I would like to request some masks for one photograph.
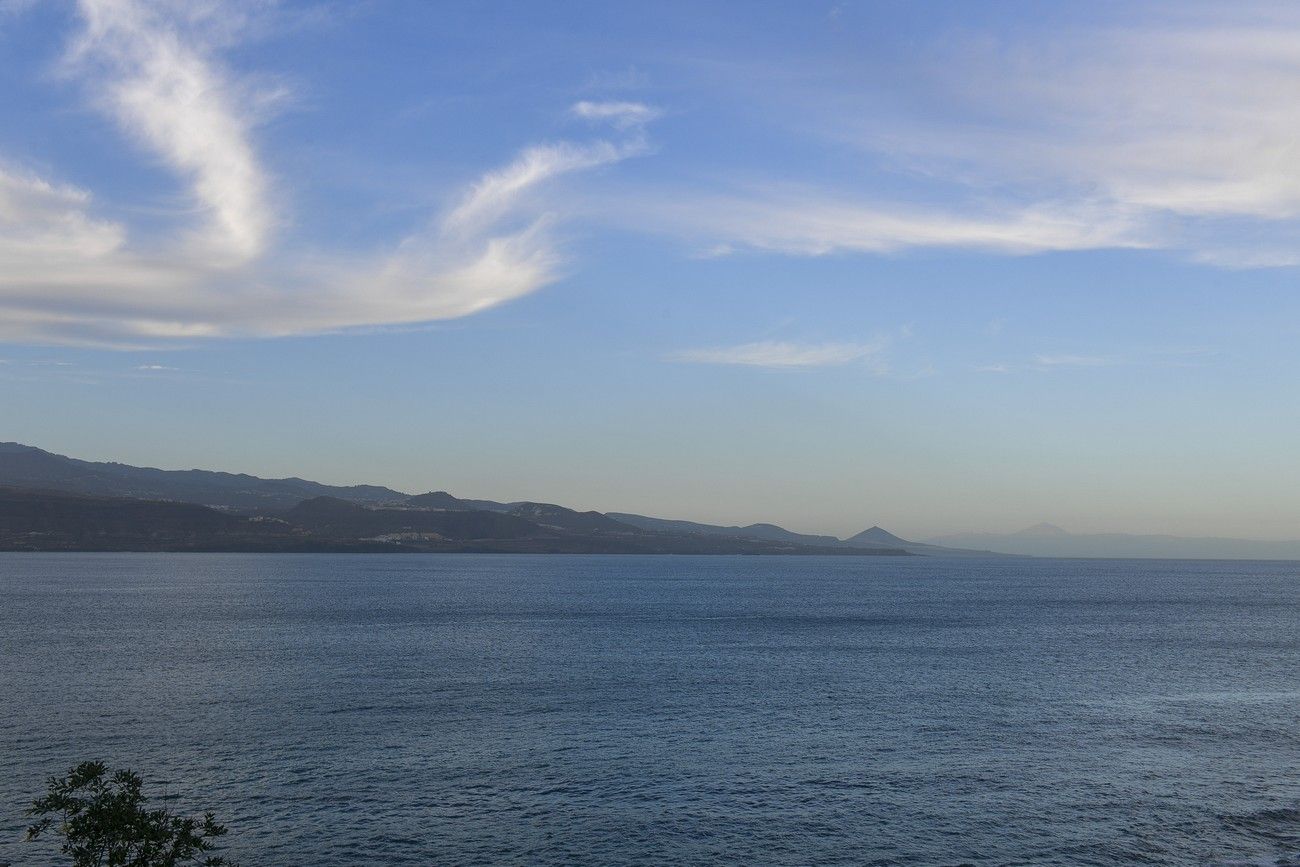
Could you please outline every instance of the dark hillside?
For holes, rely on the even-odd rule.
[[[244,511],[286,509],[308,497],[328,495],[361,502],[379,503],[403,500],[406,495],[386,488],[368,485],[336,487],[297,478],[264,479],[249,475],[199,470],[166,470],[128,466],[123,464],[83,461],[15,443],[0,443],[0,485],[22,488],[151,500],[170,500]]]
[[[283,514],[285,520],[319,534],[337,538],[363,539],[392,534],[431,534],[447,539],[465,540],[480,539],[515,539],[554,536],[554,532],[517,516],[485,511],[435,511],[400,508],[372,508],[331,497],[317,497],[303,502]]]
[[[282,522],[236,516],[193,504],[100,497],[53,492],[0,488],[0,550],[179,550],[194,549],[217,550],[231,548],[258,550],[302,544],[302,534]]]

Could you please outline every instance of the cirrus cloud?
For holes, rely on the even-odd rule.
[[[569,110],[575,116],[589,121],[608,122],[621,129],[625,129],[642,126],[660,117],[662,112],[658,109],[640,102],[620,101],[610,101],[598,102],[585,100],[575,103]]]
[[[886,342],[882,340],[869,343],[852,343],[838,342],[805,344],[782,341],[761,341],[726,347],[705,348],[680,351],[670,356],[671,360],[694,363],[782,368],[804,368],[840,365],[872,359],[880,355],[886,348]]]
[[[811,160],[801,179],[787,166],[742,177],[720,170],[691,189],[647,191],[649,224],[715,256],[751,250],[801,256],[847,253],[885,254],[915,249],[967,249],[1002,255],[1110,249],[1168,250],[1196,262],[1235,269],[1300,265],[1300,174],[1294,157],[1300,134],[1300,8],[1284,4],[1192,4],[1141,4],[1120,24],[1105,14],[1068,29],[999,28],[993,15],[981,30],[951,31],[897,59],[885,78],[878,63],[797,53],[782,57],[778,77],[769,58],[712,64],[708,69],[730,103],[751,106],[764,121],[823,146],[824,161]],[[907,79],[906,99],[895,96],[897,79]]]
[[[646,151],[641,131],[623,141],[558,142],[524,149],[515,160],[472,183],[454,207],[383,249],[354,256],[280,247],[276,236],[281,220],[254,142],[255,115],[267,102],[215,60],[216,50],[237,35],[243,17],[222,7],[115,0],[80,0],[81,31],[70,49],[66,69],[87,83],[96,105],[185,185],[193,217],[178,228],[151,233],[102,216],[91,191],[0,164],[0,340],[133,348],[229,336],[280,336],[409,324],[467,316],[533,292],[559,278],[565,259],[552,230],[560,216],[539,191],[563,176],[617,162]]]

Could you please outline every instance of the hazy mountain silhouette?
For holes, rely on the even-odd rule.
[[[683,520],[664,519],[627,513],[611,512],[609,516],[627,524],[649,530],[664,532],[767,540],[792,544],[865,550],[892,549],[925,556],[945,556],[986,557],[1003,555],[986,550],[953,549],[905,540],[877,526],[861,532],[843,541],[833,536],[795,533],[773,524],[761,523],[744,526],[721,526]]]
[[[885,545],[899,546],[915,544],[902,539],[878,526],[874,526],[843,541],[845,545]]]
[[[548,553],[863,554],[903,555],[902,549],[846,549],[831,537],[806,537],[828,545],[802,544],[799,536],[766,524],[770,538],[683,533],[640,528],[595,511],[580,512],[557,504],[460,499],[443,490],[414,496],[380,486],[331,486],[301,479],[263,479],[249,475],[197,470],[176,471],[83,461],[15,443],[0,444],[0,550],[480,551]]]
[[[903,539],[876,525],[844,540],[827,535],[797,533],[770,523],[726,526],[624,513],[580,512],[557,504],[463,499],[441,490],[413,496],[375,485],[333,486],[298,478],[273,479],[204,470],[167,470],[79,460],[12,442],[0,446],[0,486],[27,489],[27,493],[10,491],[2,502],[8,544],[38,544],[45,532],[50,545],[86,544],[96,538],[109,547],[123,540],[182,548],[199,544],[221,551],[233,544],[250,547],[307,545],[335,551],[340,546],[375,546],[377,537],[408,535],[401,544],[436,550],[465,550],[468,542],[487,550],[600,550],[758,553],[905,552],[931,556],[994,556],[992,552],[1034,556],[1300,559],[1300,542],[1121,534],[1074,534],[1047,522],[1010,534],[952,534],[920,542]],[[211,506],[230,512],[234,523],[216,521],[207,513],[163,509],[158,501]],[[246,519],[253,515],[281,517],[283,525],[257,526]],[[51,499],[53,492],[81,495],[81,499]],[[128,506],[108,498],[127,498],[137,503]]]
[[[1046,522],[1042,522],[1021,530],[1012,535],[1019,537],[1032,538],[1058,538],[1067,537],[1071,534],[1058,526]]]
[[[828,546],[839,546],[841,541],[835,536],[803,534],[790,531],[773,524],[761,523],[744,526],[726,526],[706,524],[685,520],[664,519],[629,513],[609,512],[608,517],[638,528],[663,532],[721,536],[740,538],[760,539],[793,544]]]
[[[780,554],[907,555],[898,549],[859,550],[809,547],[749,539],[649,532],[619,524],[596,513],[580,513],[544,504],[524,504],[522,511],[543,520],[569,523],[571,527],[539,524],[520,515],[482,510],[440,510],[413,508],[403,505],[375,506],[329,497],[310,498],[275,516],[237,514],[191,503],[140,500],[0,487],[0,551],[255,551],[579,553]]]
[[[973,533],[944,535],[927,541],[944,546],[974,546],[991,548],[1013,554],[1049,557],[1111,557],[1212,559],[1300,559],[1300,540],[1261,541],[1220,537],[1181,537],[1169,535],[1143,535],[1116,533],[1088,534],[1072,534],[1052,524],[1039,524],[1020,531],[1008,534]]]
[[[726,526],[624,513],[581,512],[551,503],[463,499],[443,490],[414,495],[375,485],[333,486],[299,478],[265,479],[249,475],[203,470],[166,470],[76,459],[16,443],[0,443],[0,485],[27,491],[9,491],[1,502],[0,545],[136,547],[164,549],[307,549],[333,550],[392,545],[432,550],[506,550],[649,551],[719,553],[905,552],[929,556],[997,556],[992,553],[1040,556],[1238,558],[1300,559],[1300,542],[1120,534],[1073,535],[1057,525],[1042,523],[1011,534],[953,534],[916,543],[874,526],[844,540],[827,535],[797,533],[771,523]],[[232,514],[163,508],[167,503],[214,507]],[[281,524],[249,522],[251,516],[279,518]],[[81,498],[54,498],[54,493],[77,495]]]

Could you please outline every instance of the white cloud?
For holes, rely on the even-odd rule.
[[[1208,364],[1217,351],[1209,348],[1172,348],[1149,347],[1132,349],[1125,353],[1108,355],[1061,353],[1044,353],[1036,355],[1022,365],[1013,365],[1002,362],[975,366],[974,370],[978,372],[1000,374],[1036,370],[1041,372],[1055,369],[1078,368],[1093,368],[1140,365],[1155,365],[1165,367],[1200,367]]]
[[[0,325],[0,339],[131,347],[225,336],[276,336],[333,331],[365,326],[407,324],[465,316],[532,292],[557,278],[563,259],[548,231],[554,219],[545,213],[515,213],[508,198],[499,201],[499,218],[519,217],[523,225],[498,232],[498,222],[486,222],[472,231],[438,222],[403,239],[390,253],[352,258],[319,255],[262,263],[249,267],[215,270],[181,256],[139,254],[123,244],[121,227],[93,220],[79,205],[83,198],[43,183],[21,182],[20,191],[46,194],[35,198],[46,215],[41,223],[32,219],[36,209],[20,214],[13,224],[0,222]]]
[[[642,103],[626,101],[607,101],[603,102],[581,101],[571,106],[570,111],[573,115],[590,121],[607,122],[620,129],[628,129],[645,125],[661,116],[660,110]]]
[[[671,356],[672,360],[695,363],[754,366],[778,368],[801,368],[840,365],[876,357],[886,348],[886,342],[882,340],[870,343],[837,343],[803,344],[779,341],[762,341],[727,347],[708,348],[682,351]]]
[[[166,8],[127,0],[79,0],[85,29],[71,52],[72,66],[98,84],[100,98],[126,129],[189,181],[192,193],[202,209],[207,222],[192,239],[200,254],[216,257],[218,262],[242,262],[263,252],[275,218],[266,199],[266,181],[249,140],[251,119],[235,108],[249,97],[205,55],[205,46],[185,41],[177,25],[163,14]]]
[[[1083,250],[1103,248],[1140,248],[1154,245],[1138,221],[1121,212],[1055,203],[981,212],[948,210],[873,202],[861,204],[844,197],[815,192],[794,193],[757,190],[747,195],[696,196],[686,193],[661,199],[657,205],[647,204],[644,211],[667,232],[686,232],[714,255],[727,255],[738,247],[796,255],[816,256],[842,252],[889,253],[916,247],[964,248],[1019,255],[1056,250]]]
[[[1005,105],[1017,107],[1022,128],[1005,137],[1000,157],[1032,173],[1044,173],[1105,191],[1115,202],[1189,217],[1240,216],[1280,219],[1300,216],[1300,172],[1296,171],[1294,152],[1300,124],[1293,105],[1300,96],[1300,20],[1294,16],[1282,26],[1238,26],[1220,20],[1201,26],[1135,33],[1111,33],[1104,39],[1062,48],[1064,63],[1046,62],[1014,81],[999,79],[1007,88]],[[1030,119],[1037,115],[1057,122],[1036,131]],[[1028,124],[1031,132],[1018,147],[1011,139]]]
[[[7,265],[8,276],[13,277],[13,267],[25,260],[37,271],[62,261],[106,256],[120,249],[126,238],[121,226],[93,218],[86,212],[91,198],[86,191],[67,186],[56,186],[36,176],[8,171],[0,166],[0,257]]]
[[[1081,35],[1034,45],[1001,44],[988,53],[973,50],[953,65],[944,82],[982,122],[961,127],[920,122],[915,132],[867,138],[894,154],[906,153],[943,178],[972,181],[977,195],[992,185],[1002,186],[1007,197],[1026,199],[1052,189],[1058,210],[1120,219],[1130,225],[1125,237],[1142,245],[1182,249],[1199,261],[1242,267],[1296,264],[1295,246],[1279,249],[1272,238],[1259,239],[1258,226],[1300,218],[1300,166],[1295,157],[1300,138],[1300,14],[1253,22],[1249,9],[1234,7],[1233,22],[1218,17],[1137,29],[1083,30]]]
[[[793,71],[776,81],[766,65],[738,64],[726,73],[732,96],[789,127],[822,135],[833,144],[827,162],[836,176],[833,185],[809,175],[808,189],[797,194],[760,182],[739,182],[737,194],[679,192],[678,213],[687,219],[693,245],[723,253],[750,248],[802,256],[847,252],[887,253],[915,247],[967,248],[1011,255],[1063,250],[1137,248],[1174,250],[1198,262],[1239,268],[1300,265],[1300,159],[1300,111],[1300,6],[1189,4],[1142,19],[1136,12],[1120,25],[1098,18],[1067,30],[948,31],[928,48],[917,47],[913,69],[892,68],[887,81],[873,63],[832,62],[822,55],[782,58]],[[838,163],[844,145],[859,149],[859,165]],[[894,77],[909,81],[904,100],[892,97]]]
[[[587,145],[564,143],[529,147],[509,166],[488,174],[470,190],[463,200],[446,218],[445,227],[456,230],[474,229],[499,218],[517,203],[520,197],[546,180],[565,174],[609,164],[643,152],[645,147],[639,141],[617,144],[605,140]]]
[[[350,256],[282,250],[276,243],[277,210],[252,137],[260,101],[210,58],[215,46],[237,40],[241,18],[227,7],[169,2],[145,4],[128,0],[81,0],[84,30],[70,53],[69,70],[94,82],[96,96],[123,128],[187,183],[201,219],[178,234],[142,234],[126,224],[100,217],[91,192],[0,165],[0,340],[138,348],[227,336],[277,336],[418,323],[469,315],[535,291],[558,278],[564,260],[551,231],[558,217],[540,192],[546,181],[619,161],[647,150],[640,132],[621,142],[558,143],[528,148],[504,168],[487,173],[443,216],[380,252]]]

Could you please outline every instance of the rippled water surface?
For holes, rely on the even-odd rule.
[[[134,767],[186,808],[213,807],[231,828],[232,851],[246,865],[407,864],[1137,864],[1300,863],[1300,564],[890,558],[169,555],[6,555],[0,566],[0,863],[49,865],[48,849],[19,842],[24,807],[48,776],[88,757]]]

